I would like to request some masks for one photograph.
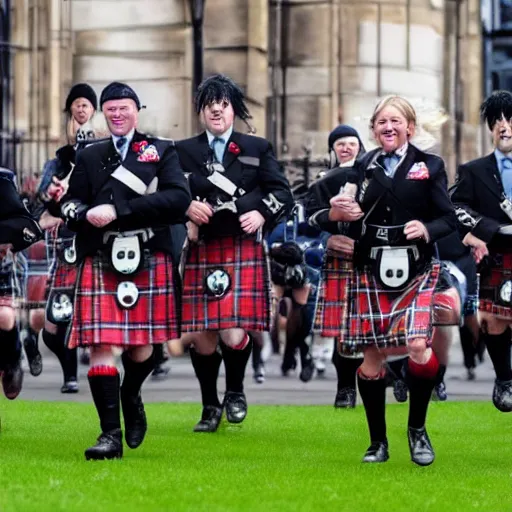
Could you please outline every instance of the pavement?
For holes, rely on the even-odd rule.
[[[323,377],[315,375],[309,383],[302,383],[299,379],[297,370],[284,378],[280,372],[281,357],[272,354],[266,363],[266,378],[264,384],[258,384],[253,380],[250,362],[246,374],[245,390],[249,404],[296,405],[332,405],[336,391],[336,373],[332,363],[328,363]],[[87,378],[87,367],[79,364],[79,377],[80,393],[73,395],[61,394],[62,376],[59,364],[56,358],[44,345],[39,344],[43,355],[43,373],[37,377],[31,376],[24,361],[25,379],[20,399],[26,400],[91,402],[91,398]],[[199,386],[195,377],[189,358],[185,356],[180,358],[172,358],[165,364],[171,369],[166,379],[154,382],[150,377],[145,383],[143,389],[144,402],[200,402]],[[491,400],[494,378],[494,371],[487,355],[483,363],[476,367],[476,380],[467,382],[460,344],[451,346],[450,361],[445,380],[450,400]],[[219,393],[224,391],[223,369],[221,366],[221,378],[219,382]],[[391,404],[394,400],[390,388],[387,399]]]

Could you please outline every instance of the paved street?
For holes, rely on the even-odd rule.
[[[280,357],[273,355],[267,363],[265,384],[256,384],[252,378],[252,369],[249,365],[246,381],[246,391],[249,402],[255,404],[332,404],[336,387],[336,374],[333,366],[328,364],[324,379],[315,377],[307,385],[300,381],[296,372],[286,378],[282,377],[280,371]],[[171,370],[166,380],[156,382],[149,379],[144,386],[144,400],[148,402],[200,402],[199,387],[195,378],[189,357],[170,360],[167,364]],[[26,370],[24,387],[20,398],[27,400],[48,400],[91,401],[86,374],[88,369],[83,366],[79,367],[81,392],[76,395],[64,395],[59,392],[62,381],[61,372],[56,358],[42,345],[44,370],[40,377],[34,378]],[[452,347],[450,366],[447,371],[446,382],[450,400],[490,400],[494,380],[492,366],[487,356],[484,363],[476,368],[477,379],[469,383],[465,378],[466,373],[462,363],[462,355],[459,344]],[[224,391],[224,379],[219,380],[219,390]],[[389,402],[393,401],[391,390],[388,390]]]

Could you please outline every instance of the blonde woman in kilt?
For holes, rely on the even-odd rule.
[[[269,331],[270,303],[270,275],[266,247],[262,240],[261,232],[269,228],[275,220],[289,211],[294,203],[289,185],[276,159],[270,143],[264,139],[239,133],[233,129],[235,115],[245,122],[250,118],[241,88],[225,75],[215,75],[208,78],[199,86],[196,98],[196,110],[206,130],[199,135],[177,143],[181,165],[187,174],[193,200],[187,212],[190,242],[184,270],[182,302],[182,331],[193,338],[192,361],[201,389],[203,408],[201,419],[194,430],[198,432],[215,432],[219,426],[224,406],[229,423],[240,423],[246,418],[247,404],[243,388],[244,375],[251,349],[250,331]],[[222,406],[219,400],[217,390],[217,379],[222,358],[226,368],[226,394]],[[219,343],[223,356],[216,351]]]
[[[153,345],[179,337],[178,320],[171,254],[170,224],[183,223],[185,213],[190,203],[189,191],[172,141],[159,139],[136,131],[141,104],[135,91],[124,83],[112,82],[103,91],[99,100],[111,134],[108,140],[91,145],[77,154],[77,162],[70,179],[68,192],[62,201],[62,212],[70,228],[76,231],[76,249],[79,266],[69,344],[71,348],[82,346],[91,347],[90,366],[88,380],[100,421],[101,433],[96,444],[85,451],[85,459],[109,459],[122,457],[123,449],[120,414],[122,404],[125,427],[125,438],[129,448],[137,448],[146,436],[147,424],[141,393],[142,384],[154,368]],[[122,386],[112,350],[116,346],[125,350],[122,356],[124,375]]]
[[[434,258],[433,243],[456,228],[456,218],[447,191],[447,178],[443,161],[438,157],[421,151],[410,142],[416,130],[416,113],[409,102],[399,96],[390,96],[378,103],[371,120],[371,129],[379,147],[369,152],[355,164],[353,172],[348,173],[343,190],[331,199],[329,221],[347,223],[346,236],[340,235],[337,251],[328,251],[325,263],[323,288],[320,293],[317,315],[317,327],[338,331],[341,352],[354,353],[360,351],[364,352],[364,360],[358,371],[358,385],[367,416],[371,443],[362,462],[385,462],[389,457],[385,415],[385,395],[386,385],[384,365],[387,356],[408,353],[407,380],[410,396],[408,435],[411,460],[419,465],[430,465],[434,460],[434,452],[425,428],[427,410],[439,367],[438,360],[432,350],[432,301],[439,275],[439,264]]]

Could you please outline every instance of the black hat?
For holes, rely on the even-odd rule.
[[[480,111],[481,117],[483,121],[487,122],[489,129],[492,130],[496,122],[502,119],[502,117],[509,121],[512,119],[512,93],[505,90],[496,90],[481,104]]]
[[[91,86],[85,83],[80,83],[74,85],[71,89],[67,97],[64,111],[69,113],[72,103],[78,98],[85,98],[90,101],[96,111],[97,109],[97,96],[95,92]]]
[[[348,125],[341,124],[334,129],[330,134],[328,140],[329,150],[333,149],[334,144],[338,139],[346,137],[356,137],[358,140],[361,147],[363,146],[362,142],[358,133],[354,128]]]
[[[205,79],[199,86],[197,91],[195,100],[196,112],[199,114],[203,108],[214,102],[220,103],[221,101],[226,100],[230,102],[236,116],[245,121],[251,118],[250,114],[245,102],[245,97],[241,87],[237,84],[228,76],[220,74],[216,74]]]
[[[145,107],[142,106],[138,97],[134,90],[126,84],[119,82],[112,82],[104,88],[101,94],[100,99],[100,109],[106,101],[120,99],[132,99],[135,103],[138,110]]]

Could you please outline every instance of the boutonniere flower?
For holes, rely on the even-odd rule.
[[[137,161],[144,162],[157,162],[160,160],[158,152],[155,146],[154,145],[150,145],[145,147],[139,155],[137,159]]]
[[[148,145],[148,142],[145,140],[141,141],[132,143],[132,150],[138,154],[142,154],[144,150]]]
[[[239,146],[234,142],[230,142],[230,143],[228,146],[228,151],[236,156],[240,154],[241,152],[241,150]]]

